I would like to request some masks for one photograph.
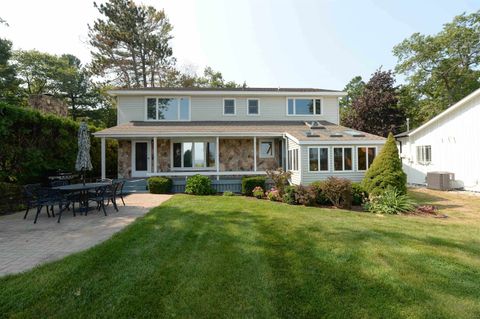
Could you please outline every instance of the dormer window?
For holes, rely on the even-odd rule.
[[[291,116],[300,115],[321,115],[322,111],[322,105],[321,99],[297,98],[287,98],[287,114]]]
[[[188,97],[162,97],[158,98],[154,97],[148,97],[146,100],[146,110],[147,120],[170,121],[190,121],[190,102]]]

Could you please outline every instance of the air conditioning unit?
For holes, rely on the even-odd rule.
[[[454,174],[449,172],[442,172],[436,171],[438,172],[428,172],[427,175],[427,188],[430,189],[446,191],[451,189],[451,183],[454,179]]]

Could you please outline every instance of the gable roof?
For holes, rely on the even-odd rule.
[[[447,109],[431,119],[417,128],[412,130],[395,135],[395,137],[404,137],[411,136],[419,132],[428,127],[434,123],[446,117],[453,112],[467,104],[471,100],[479,96],[480,96],[480,89],[478,89],[473,92],[451,106]]]
[[[302,95],[318,95],[345,96],[347,93],[336,90],[313,88],[264,88],[260,87],[252,88],[246,87],[248,88],[239,87],[241,88],[206,88],[190,87],[186,88],[182,87],[148,87],[146,88],[120,88],[109,90],[108,93],[113,96],[126,95],[137,95],[160,94],[179,94],[202,95],[280,95],[284,96],[289,95],[297,96]]]

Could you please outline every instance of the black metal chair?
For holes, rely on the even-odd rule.
[[[55,180],[50,183],[51,187],[57,187],[62,186],[69,185],[69,182],[65,180]]]
[[[108,178],[103,178],[105,179],[97,179],[96,182],[112,183],[113,183],[113,180]]]
[[[116,193],[116,197],[121,199],[124,206],[125,206],[124,197],[126,195],[123,191],[125,184],[125,180],[117,180],[116,183],[118,183],[117,191]]]
[[[88,202],[92,201],[96,202],[98,210],[102,209],[106,217],[107,215],[105,207],[106,206],[105,201],[108,201],[107,193],[107,189],[109,185],[107,186],[103,186],[96,188],[95,193],[96,194],[89,194],[88,198]],[[87,214],[89,212],[86,212],[86,216]]]
[[[35,184],[28,184],[23,186],[23,193],[26,207],[27,207],[24,215],[24,219],[26,219],[30,209],[35,208],[38,206],[39,200],[39,190],[41,189],[41,185],[42,184],[39,183]],[[50,217],[49,213],[48,216]]]
[[[107,200],[107,205],[105,206],[108,206],[111,201],[114,207],[117,212],[119,211],[116,201],[118,192],[120,185],[120,183],[118,182],[113,182],[112,185],[108,185],[107,188],[106,194]]]
[[[37,211],[35,216],[34,223],[36,223],[39,215],[43,207],[46,207],[48,217],[50,217],[49,210],[50,210],[54,218],[55,216],[53,207],[59,205],[59,215],[58,222],[60,222],[61,217],[62,213],[67,207],[71,201],[67,197],[63,195],[61,191],[49,188],[41,188],[39,191],[39,198],[37,204]]]

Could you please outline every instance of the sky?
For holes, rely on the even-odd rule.
[[[174,54],[180,65],[201,72],[206,65],[222,72],[225,79],[247,84],[251,87],[309,87],[331,89],[342,89],[349,80],[358,74],[367,80],[380,65],[384,70],[394,68],[396,61],[391,48],[414,33],[435,34],[441,30],[443,24],[452,20],[454,16],[465,12],[469,13],[480,9],[480,0],[316,0],[135,0],[164,10],[174,27],[172,45]],[[0,17],[8,21],[9,27],[0,26],[0,36],[12,41],[15,49],[34,49],[55,54],[72,53],[86,63],[90,62],[90,49],[88,45],[88,24],[92,24],[98,13],[91,0],[4,0],[0,5]]]

